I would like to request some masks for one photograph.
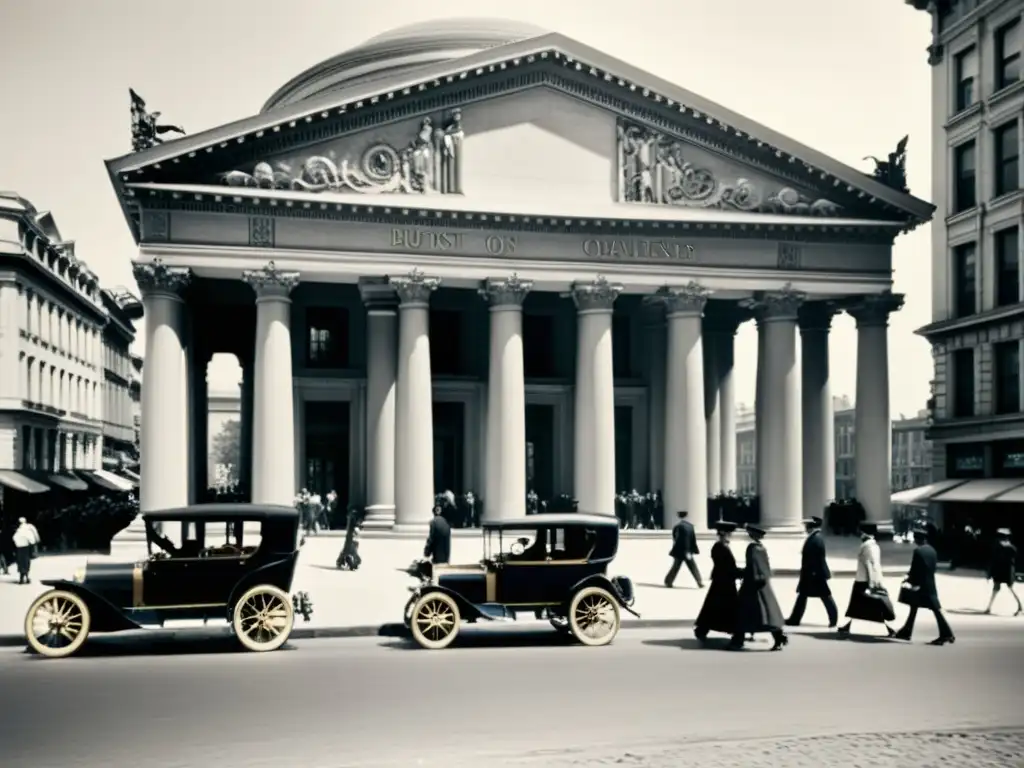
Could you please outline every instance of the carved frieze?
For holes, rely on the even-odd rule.
[[[269,217],[250,217],[249,222],[249,245],[255,247],[274,247],[275,241],[275,222],[273,218]]]
[[[846,311],[856,320],[858,327],[869,326],[884,326],[888,324],[890,314],[901,309],[905,300],[904,294],[893,293],[889,290],[880,294],[874,294],[858,298],[845,306]]]
[[[695,281],[691,281],[685,285],[680,287],[670,286],[664,286],[656,292],[655,296],[665,304],[668,316],[685,314],[702,316],[711,292],[706,288]]]
[[[169,267],[159,258],[155,258],[151,263],[134,262],[132,266],[133,274],[141,292],[145,295],[150,294],[161,293],[178,295],[189,283],[191,279],[191,270],[183,267]]]
[[[360,151],[340,156],[333,150],[299,159],[298,164],[281,162],[259,162],[251,171],[233,170],[221,176],[223,183],[229,186],[314,192],[442,194],[458,194],[462,192],[463,132],[461,108],[451,109],[443,119],[424,117],[420,122],[418,132],[405,146],[396,146],[380,141],[371,141]]]
[[[418,268],[412,270],[408,275],[400,277],[389,277],[389,282],[394,287],[403,306],[428,304],[431,294],[439,288],[441,280],[435,277],[428,277]]]
[[[490,278],[485,281],[484,285],[479,291],[480,295],[487,300],[492,308],[506,306],[521,306],[527,295],[533,286],[533,281],[520,279],[516,273],[507,278]]]
[[[837,216],[841,210],[840,206],[826,199],[812,199],[789,187],[770,188],[766,185],[740,177],[725,179],[717,177],[713,171],[694,162],[694,147],[683,141],[630,121],[620,118],[617,125],[618,181],[619,202],[652,203],[697,208],[729,209],[739,211],[821,216]]]
[[[270,261],[264,268],[257,270],[247,270],[242,273],[242,279],[253,288],[258,297],[275,296],[287,296],[298,285],[300,276],[297,271],[279,271],[274,262]]]
[[[143,210],[142,215],[142,240],[149,242],[163,242],[168,240],[170,235],[170,230],[169,213],[165,211]]]
[[[593,281],[574,283],[570,293],[579,311],[611,311],[615,300],[623,290],[624,285],[609,282],[604,275],[598,275]]]

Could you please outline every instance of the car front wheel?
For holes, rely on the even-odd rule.
[[[603,646],[611,643],[617,634],[620,624],[620,613],[617,601],[607,590],[596,586],[582,588],[574,595],[570,603],[568,614],[569,628],[575,638],[581,643],[588,646]]]
[[[428,592],[418,599],[412,610],[410,627],[413,637],[421,647],[430,650],[438,650],[446,648],[454,641],[458,634],[461,620],[459,608],[455,600],[450,596],[441,592]]]
[[[27,641],[32,650],[43,656],[51,658],[60,658],[69,656],[77,651],[87,639],[91,622],[91,614],[88,607],[82,598],[73,592],[62,590],[50,590],[37,598],[29,608],[25,621],[25,632]]]
[[[235,605],[232,614],[232,628],[240,643],[248,650],[258,652],[266,652],[279,649],[288,639],[294,625],[294,611],[292,602],[286,593],[273,585],[258,585],[245,592]]]

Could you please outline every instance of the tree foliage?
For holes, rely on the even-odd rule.
[[[241,459],[241,425],[239,420],[233,419],[223,423],[220,431],[214,437],[212,447],[212,458],[215,466],[220,465],[225,466],[230,484],[237,483],[239,478],[239,470]]]

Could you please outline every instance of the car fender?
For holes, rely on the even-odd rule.
[[[492,620],[492,617],[483,612],[458,593],[444,587],[433,584],[425,584],[415,590],[409,602],[415,602],[425,594],[432,592],[440,592],[452,598],[458,607],[462,619],[482,619]]]
[[[249,589],[260,584],[269,584],[279,588],[286,592],[290,592],[298,552],[292,554],[270,561],[247,573],[235,584],[230,595],[227,606],[227,611],[229,622],[237,600]]]
[[[60,579],[58,580],[45,580],[41,582],[45,586],[73,593],[82,599],[88,608],[91,615],[91,632],[115,632],[142,629],[140,625],[127,616],[123,611],[105,598],[97,594],[84,585],[74,581]]]
[[[600,587],[613,596],[621,607],[639,619],[641,615],[632,609],[632,600],[628,600],[615,582],[603,573],[590,575],[576,583],[571,589],[563,610],[567,613],[573,597],[581,590],[588,587]]]

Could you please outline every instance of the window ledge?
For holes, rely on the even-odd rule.
[[[1018,80],[1002,88],[991,95],[987,101],[989,108],[994,108],[1002,102],[1015,95],[1024,91],[1024,79],[1018,79]]]
[[[951,215],[946,218],[945,223],[947,226],[951,226],[975,216],[979,213],[979,207],[976,205],[969,208]]]
[[[956,113],[949,118],[943,127],[948,131],[960,125],[965,122],[970,118],[978,115],[981,111],[981,102],[977,102]]]
[[[991,213],[1013,204],[1018,203],[1024,198],[1024,190],[1017,189],[1002,194],[989,201],[985,206],[986,212]]]

